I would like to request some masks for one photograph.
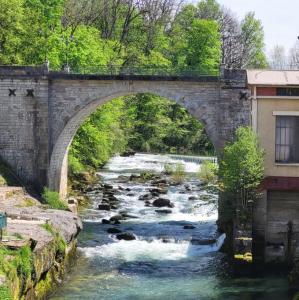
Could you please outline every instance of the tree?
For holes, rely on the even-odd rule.
[[[298,70],[299,68],[299,41],[297,41],[295,45],[290,49],[289,60],[289,68],[291,69]]]
[[[246,219],[251,202],[257,200],[259,195],[258,188],[262,181],[264,174],[264,166],[263,162],[264,156],[264,151],[259,147],[258,138],[251,128],[247,127],[240,127],[236,133],[236,141],[228,145],[224,148],[223,157],[220,162],[219,176],[221,184],[225,197],[225,200],[231,205],[226,205],[227,208],[231,207],[230,215],[236,209],[241,212],[240,214]]]
[[[261,21],[256,19],[254,14],[255,13],[251,12],[246,15],[244,19],[241,23],[241,41],[242,45],[241,58],[242,56],[241,64],[240,68],[264,68],[267,66],[267,62],[266,57],[264,51],[265,44],[264,43],[264,33]]]
[[[220,47],[221,47],[217,23],[215,21],[205,20],[194,20],[190,29],[188,33],[186,53],[186,65],[190,68],[201,71],[206,73],[210,73],[217,72],[219,67],[220,59]]]
[[[9,1],[5,0],[0,0],[0,56],[0,64],[18,64],[22,63],[22,57],[20,54],[19,49],[21,45],[22,39],[22,35],[24,32],[22,27],[23,15],[23,0],[13,0]]]
[[[269,57],[269,63],[271,68],[277,70],[283,70],[287,68],[288,67],[288,63],[287,58],[285,52],[285,48],[282,46],[276,45],[271,51]]]

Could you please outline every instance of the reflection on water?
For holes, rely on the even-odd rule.
[[[284,300],[291,299],[287,291],[286,278],[269,276],[262,278],[233,278],[230,274],[225,255],[218,252],[226,235],[218,235],[216,226],[217,214],[217,194],[214,189],[204,187],[195,175],[201,165],[182,161],[188,174],[184,183],[178,186],[170,185],[165,196],[175,205],[169,213],[158,213],[156,207],[145,206],[145,201],[139,201],[140,196],[149,193],[149,189],[154,187],[150,181],[142,183],[122,179],[128,176],[146,171],[162,173],[165,164],[177,164],[177,161],[166,155],[152,155],[138,154],[132,157],[116,157],[111,159],[104,169],[99,172],[103,181],[112,185],[117,192],[115,196],[119,201],[118,207],[110,211],[98,211],[97,207],[102,195],[96,188],[88,194],[93,200],[93,206],[82,213],[84,229],[79,238],[79,250],[81,254],[76,267],[56,294],[50,299],[120,299],[161,299],[238,300]],[[134,234],[136,241],[118,241],[114,234],[107,234],[107,228],[116,227],[122,231]],[[120,213],[129,213],[128,218],[119,225],[102,225],[102,219],[107,219]]]

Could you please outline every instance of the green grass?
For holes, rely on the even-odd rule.
[[[50,190],[49,189],[45,187],[43,192],[42,195],[43,200],[52,208],[55,209],[63,210],[67,210],[68,208],[67,204],[61,200],[58,193]]]

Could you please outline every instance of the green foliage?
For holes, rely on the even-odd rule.
[[[68,208],[65,202],[62,201],[64,200],[61,200],[58,193],[50,190],[49,189],[45,187],[43,192],[42,195],[43,200],[53,209],[65,210]]]
[[[21,45],[22,41],[22,36],[23,32],[22,23],[24,15],[23,14],[23,0],[9,0],[11,1],[4,0],[0,0],[0,49],[0,64],[18,64],[22,63],[21,53],[18,51]]]
[[[105,163],[113,154],[122,152],[126,149],[127,143],[123,129],[124,123],[122,120],[124,116],[124,102],[120,99],[116,99],[110,102],[109,102],[102,106],[94,113],[89,117],[79,129],[74,138],[69,154],[69,166],[71,175],[77,174],[88,168],[97,169]]]
[[[236,140],[234,143],[230,144],[225,147],[222,160],[220,162],[220,166],[219,175],[222,189],[223,189],[225,202],[223,207],[225,218],[230,219],[234,216],[232,214],[237,208],[239,221],[245,224],[249,219],[251,213],[250,211],[250,207],[253,202],[258,199],[259,195],[257,190],[262,181],[264,174],[264,168],[263,164],[264,152],[260,148],[256,134],[248,127],[240,127],[236,133]]]
[[[69,153],[69,168],[71,176],[75,176],[85,170],[91,169],[96,170],[102,166],[113,154],[123,152],[127,149],[144,152],[191,153],[196,153],[213,152],[213,147],[205,135],[203,126],[184,109],[179,105],[169,100],[156,96],[148,94],[141,94],[139,95],[126,97],[113,100],[103,105],[82,124],[73,140]]]
[[[10,290],[8,286],[4,285],[1,285],[0,288],[0,299],[3,300],[12,300],[12,295]]]
[[[221,45],[218,25],[215,21],[205,20],[201,20],[197,19],[193,21],[189,32],[187,40],[186,57],[186,65],[190,67],[201,71],[206,74],[217,73],[219,67],[221,51]]]
[[[256,19],[254,12],[247,13],[241,25],[243,44],[244,42],[244,48],[245,57],[247,62],[243,67],[250,68],[264,68],[268,66],[266,56],[264,50],[265,46],[264,41],[264,33],[261,21]]]
[[[27,279],[28,278],[31,276],[32,266],[32,254],[31,250],[29,246],[25,246],[19,250],[19,254],[18,269],[18,274],[22,274],[20,275]]]
[[[209,160],[205,160],[201,165],[198,175],[200,179],[201,180],[205,183],[211,183],[215,184],[217,182],[218,176],[217,177],[218,171],[218,166],[216,163]]]
[[[239,191],[243,189],[256,189],[262,181],[264,172],[263,162],[264,152],[260,149],[257,137],[250,127],[240,127],[236,133],[236,141],[233,143],[225,147],[223,157],[220,163],[221,165],[220,172],[224,190],[231,192]]]

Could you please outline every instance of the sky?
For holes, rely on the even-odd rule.
[[[241,19],[243,18],[246,12],[253,11],[255,12],[257,18],[261,20],[264,28],[266,48],[267,54],[276,45],[283,45],[287,51],[290,48],[294,46],[297,40],[297,36],[299,36],[299,0],[218,0],[219,3],[229,8]]]

